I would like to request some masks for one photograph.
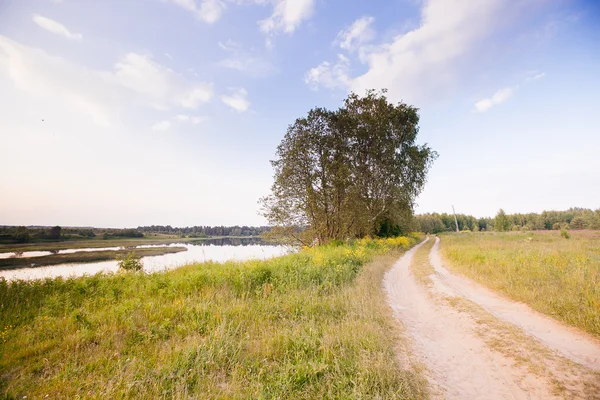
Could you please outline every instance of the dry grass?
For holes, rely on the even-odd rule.
[[[354,399],[423,398],[425,383],[416,371],[399,369],[394,348],[398,338],[394,333],[394,324],[381,289],[382,275],[396,257],[382,256],[393,248],[405,249],[415,244],[417,237],[398,241],[360,241],[352,245],[322,247],[271,260],[220,264],[207,263],[149,275],[134,273],[32,282],[0,282],[0,371],[0,395],[9,398],[121,398],[208,398],[307,399],[311,398]]]
[[[514,299],[525,303],[541,312],[600,337],[600,242],[595,235],[585,232],[571,232],[571,239],[564,239],[557,231],[553,234],[545,233],[511,233],[443,235],[441,245],[442,254],[448,262],[448,267]]]

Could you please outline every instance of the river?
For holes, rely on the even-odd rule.
[[[206,240],[190,243],[174,243],[167,245],[145,245],[137,247],[161,247],[166,246],[185,247],[187,251],[163,255],[142,257],[143,269],[147,272],[153,272],[180,267],[188,264],[208,261],[223,262],[234,260],[240,261],[254,259],[266,259],[287,254],[291,251],[289,247],[265,244],[256,240],[218,239],[220,240]],[[116,272],[118,268],[117,261],[108,261],[85,263],[74,263],[34,267],[0,271],[0,276],[8,280],[29,280],[62,277],[74,277],[86,275],[93,275],[99,272]],[[61,250],[60,253],[70,253],[78,251],[118,250],[120,248],[104,248],[100,249],[69,249]],[[25,252],[19,257],[35,257],[48,254],[51,252]]]

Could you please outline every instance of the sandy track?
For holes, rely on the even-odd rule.
[[[430,259],[440,281],[437,285],[442,285],[451,288],[455,294],[473,301],[498,318],[515,325],[528,334],[536,338],[565,357],[588,368],[600,371],[600,341],[576,329],[561,324],[557,321],[535,311],[526,305],[508,299],[464,277],[450,273],[443,265],[439,252],[439,238],[437,238],[431,252]]]
[[[598,377],[589,371],[580,371],[578,366],[564,365],[567,377],[564,381],[556,378],[556,371],[563,367],[563,360],[552,355],[546,356],[544,351],[531,350],[532,357],[542,367],[535,369],[531,363],[521,361],[516,357],[490,344],[512,337],[490,322],[488,327],[486,318],[475,314],[480,311],[467,312],[452,305],[448,298],[459,302],[471,298],[478,300],[478,296],[471,296],[472,288],[456,284],[461,290],[454,289],[455,282],[447,284],[452,278],[451,274],[440,265],[437,244],[432,248],[433,264],[437,263],[436,274],[431,276],[433,286],[427,287],[417,282],[410,269],[413,255],[422,244],[407,252],[387,273],[383,283],[395,315],[405,328],[411,343],[410,348],[414,358],[409,362],[424,365],[434,398],[461,399],[545,399],[569,397],[578,398],[595,398],[596,385],[587,381]],[[526,358],[529,350],[522,342],[515,342],[514,348]],[[594,358],[583,355],[582,361],[594,363]],[[497,316],[501,318],[503,314],[498,311]],[[507,347],[513,348],[511,342]]]

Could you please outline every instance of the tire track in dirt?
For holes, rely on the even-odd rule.
[[[556,372],[563,364],[562,360],[552,356],[519,338],[519,333],[514,334],[495,322],[495,318],[471,303],[463,293],[459,293],[445,282],[450,275],[448,271],[439,269],[431,277],[432,286],[427,287],[417,282],[410,268],[414,254],[428,239],[405,254],[386,274],[384,284],[389,303],[396,317],[403,325],[410,339],[411,363],[423,365],[430,384],[433,398],[462,399],[547,399],[568,397],[579,398],[595,398],[595,384],[587,381],[597,377],[593,372],[581,371],[569,364],[566,380],[556,379]],[[513,354],[529,354],[539,363],[553,364],[549,370],[545,366],[536,368],[531,363],[521,360]],[[503,351],[502,346],[506,347],[508,339],[508,347],[518,350],[513,352]],[[438,249],[437,242],[431,253],[434,259]]]

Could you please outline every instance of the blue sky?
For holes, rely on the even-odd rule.
[[[429,182],[417,202],[417,212],[448,212],[452,210],[487,217],[502,207],[508,212],[527,212],[576,206],[600,208],[600,3],[589,0],[429,0],[361,1],[327,0],[135,0],[115,1],[3,0],[0,7],[0,224],[88,225],[120,227],[152,224],[205,225],[263,224],[256,200],[269,192],[273,174],[269,162],[288,125],[316,105],[336,109],[349,92],[387,87],[390,100],[407,102],[421,108],[420,143],[428,143],[441,154],[431,170]]]

